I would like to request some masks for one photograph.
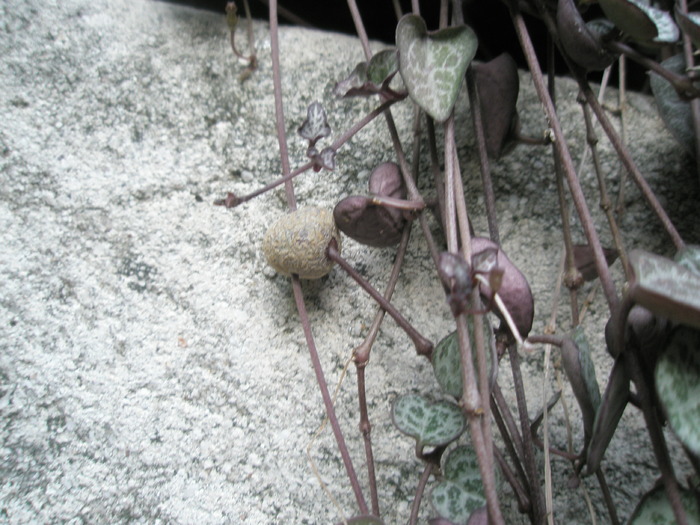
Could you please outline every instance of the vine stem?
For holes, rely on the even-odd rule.
[[[696,159],[698,174],[700,177],[700,100],[696,98],[690,101],[694,132],[695,155]],[[694,67],[692,42],[689,36],[683,31],[682,42],[683,40],[683,52],[687,71]],[[687,0],[679,0],[678,4],[682,14],[687,16],[688,10]]]
[[[490,239],[500,246],[500,237],[498,225],[494,191],[491,176],[490,163],[486,149],[484,129],[478,90],[473,69],[470,65],[467,71],[466,77],[473,124],[479,158],[479,163],[483,189],[486,213]]]
[[[374,457],[371,439],[371,424],[367,407],[365,373],[373,343],[377,336],[386,311],[380,307],[376,314],[368,334],[363,342],[353,352],[353,359],[356,365],[357,377],[358,399],[360,414],[360,421],[359,426],[364,442],[371,501],[373,515],[380,516]],[[404,260],[410,236],[411,227],[410,222],[404,229],[399,247],[397,252],[388,283],[384,292],[384,298],[389,302],[393,294],[399,277],[401,266]]]
[[[411,339],[415,346],[418,354],[430,359],[433,351],[433,344],[416,330],[390,302],[386,301],[384,297],[368,282],[342,257],[338,251],[335,239],[332,239],[326,250],[326,254],[328,258],[337,264],[349,275],[389,314]]]
[[[300,279],[294,273],[291,278],[293,293],[313,367],[329,421],[359,508],[361,513],[366,514],[368,510],[343,434],[337,419],[332,401],[313,336],[303,296]],[[269,5],[270,33],[277,135],[279,144],[283,175],[288,175],[290,171],[290,166],[287,147],[282,95],[277,12],[277,0],[270,0]],[[285,182],[285,190],[290,211],[296,209],[296,201],[292,180]]]
[[[595,257],[595,263],[610,311],[614,310],[619,301],[615,287],[606,261],[603,253],[601,244],[581,187],[574,168],[572,159],[554,107],[544,82],[543,76],[523,16],[517,8],[509,4],[510,12],[518,39],[525,56],[538,96],[544,107],[546,115],[554,137],[554,146],[562,165],[573,201],[586,237]]]
[[[476,453],[487,503],[490,523],[495,525],[504,523],[496,489],[493,466],[493,453],[490,429],[490,407],[483,408],[482,402],[488,402],[489,396],[487,381],[477,381],[477,377],[485,377],[475,373],[468,331],[466,314],[461,314],[455,317],[461,358],[461,368],[463,387],[461,403],[469,425],[472,442]],[[458,239],[460,232],[463,237],[462,252],[470,260],[470,245],[468,220],[463,192],[457,197],[457,190],[461,188],[455,143],[454,115],[451,115],[445,123],[445,196],[447,243],[449,252],[455,253],[459,251]],[[485,351],[482,337],[480,341],[482,356],[479,361],[485,370]],[[472,306],[478,299],[478,288],[472,292]],[[486,386],[486,392],[479,392],[479,384]],[[456,223],[459,215],[459,229]]]
[[[427,462],[423,472],[419,481],[419,484],[417,488],[416,493],[412,506],[409,521],[409,525],[415,525],[418,520],[418,514],[420,507],[420,503],[427,484],[432,473],[435,468],[431,462]]]
[[[585,72],[571,61],[566,54],[562,52],[562,56],[568,68],[577,82],[584,97],[596,116],[626,170],[632,177],[650,207],[666,230],[677,250],[682,249],[685,245],[682,238],[634,162],[628,150],[609,120],[601,104],[598,100],[585,77]],[[557,36],[556,22],[543,6],[540,10],[542,18],[550,33],[561,50]],[[610,305],[610,300],[606,286],[606,281],[600,271],[599,263],[603,263],[606,276],[609,275],[604,259],[600,260],[596,248],[593,246],[596,259],[596,264],[604,291]],[[530,42],[529,51],[526,56],[530,55],[535,61],[534,49]],[[531,68],[533,79],[537,78],[536,71]],[[571,187],[574,203],[576,201],[575,195]],[[520,16],[521,24],[524,29],[524,22]],[[587,229],[581,216],[582,225]],[[617,303],[617,295],[614,302]],[[597,247],[600,248],[599,242]]]

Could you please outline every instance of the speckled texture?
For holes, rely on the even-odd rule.
[[[240,196],[263,186],[281,173],[274,123],[269,39],[265,22],[254,26],[260,68],[242,85],[237,79],[245,65],[232,56],[224,16],[144,0],[12,0],[0,3],[0,417],[0,523],[330,524],[357,509],[328,427],[310,447],[321,477],[341,508],[326,495],[307,460],[306,448],[322,421],[324,412],[288,280],[267,267],[260,245],[266,228],[288,210],[283,190],[274,191],[231,211],[211,204],[231,190]],[[562,247],[550,148],[519,148],[492,165],[504,251],[528,278],[535,298],[534,333],[543,333]],[[412,341],[387,317],[365,371],[381,506],[388,525],[406,522],[422,468],[414,456],[414,443],[390,424],[391,402],[400,394],[438,392],[429,362],[416,356]],[[358,40],[345,36],[283,26],[280,35],[286,121],[292,168],[305,164],[308,142],[294,135],[314,99],[323,102],[333,134],[319,146],[324,147],[375,106],[376,100],[340,100],[331,95],[335,82],[346,77],[364,54]],[[689,242],[699,242],[697,177],[645,97],[630,95],[627,128],[632,152]],[[349,277],[335,267],[324,279],[303,282],[303,291],[327,383],[334,389],[354,348],[362,342],[377,307]],[[343,196],[366,193],[369,173],[376,164],[395,159],[384,121],[378,119],[338,150],[334,172],[305,173],[294,181],[298,205],[332,208]],[[434,343],[455,329],[445,297],[421,234],[415,228],[392,303]],[[629,407],[603,463],[622,520],[631,514],[636,498],[654,484],[657,474],[640,412]],[[621,228],[629,245],[669,255],[672,248],[632,185],[627,185]],[[486,232],[478,171],[462,95],[458,100],[458,149],[476,235]],[[338,393],[338,413],[356,468],[363,473],[364,451],[359,429],[355,377],[352,365]],[[385,285],[396,250],[369,248],[344,238],[343,256],[380,289]],[[569,464],[553,461],[556,523],[590,523],[581,491],[568,489]],[[607,308],[598,294],[588,309],[585,322],[599,383],[605,383],[611,362],[602,342]],[[557,100],[577,163],[585,140],[573,83],[560,81]],[[525,380],[533,415],[558,385],[542,388],[542,349],[524,357]],[[539,136],[547,125],[527,75],[521,74],[520,115],[524,132]],[[605,243],[609,244],[589,162],[580,177]],[[391,108],[403,143],[410,145],[412,108],[407,100]],[[553,446],[566,447],[566,426],[560,405],[549,418]],[[616,192],[618,163],[601,136],[601,161]],[[584,479],[600,524],[608,522],[594,478]],[[523,523],[507,493],[504,499],[508,524]],[[499,377],[508,401],[514,403],[506,362]],[[560,302],[558,331],[567,330],[566,296]],[[418,186],[429,189],[430,171],[423,165]],[[576,403],[565,385],[564,396],[575,421]],[[426,502],[419,511],[421,524],[434,514]],[[582,429],[574,422],[574,443],[579,446]],[[617,285],[622,286],[618,262],[612,267]]]
[[[266,231],[262,245],[263,252],[269,265],[283,275],[297,274],[301,279],[317,279],[326,275],[330,272],[334,264],[326,255],[326,249],[333,238],[337,244],[336,248],[340,253],[342,241],[330,210],[314,207],[306,207],[290,213],[280,218]]]

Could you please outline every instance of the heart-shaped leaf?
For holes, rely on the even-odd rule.
[[[677,41],[679,37],[678,29],[669,13],[653,7],[639,0],[599,0],[600,5],[607,17],[625,34],[638,42],[648,44],[653,42],[664,43],[672,43]]]
[[[375,203],[371,197],[359,196],[351,196],[341,201],[334,210],[334,217],[340,230],[350,237],[366,245],[377,247],[385,247],[395,245],[400,241],[406,222],[401,210]],[[390,197],[396,199],[406,199],[406,189],[398,165],[392,162],[386,162],[376,166],[369,178],[369,190],[371,194],[383,197]]]
[[[325,147],[321,152],[319,156],[321,167],[331,171],[335,169],[335,159],[336,151],[331,147]]]
[[[474,56],[478,45],[477,38],[473,30],[466,26],[446,28],[430,34],[422,17],[409,14],[402,17],[396,29],[396,43],[399,50],[399,70],[411,98],[436,121],[443,122],[448,118],[453,108],[467,68]]]
[[[405,94],[396,93],[388,87],[398,70],[398,60],[396,48],[391,48],[379,52],[373,55],[369,62],[360,62],[347,78],[337,83],[334,89],[335,94],[342,97],[363,96],[368,96],[380,93],[386,96],[404,98]]]
[[[587,70],[601,70],[606,68],[616,59],[615,55],[607,51],[603,46],[601,40],[601,34],[597,30],[599,26],[588,26],[584,21],[573,0],[558,0],[557,15],[557,26],[562,46],[567,54],[578,64]],[[613,27],[610,22],[609,30]]]
[[[335,221],[339,229],[348,236],[357,241],[368,246],[379,247],[386,247],[395,245],[400,241],[406,220],[399,214],[391,213],[397,211],[375,203],[372,197],[362,196],[349,196],[339,202],[334,209],[333,213]]]
[[[465,429],[465,420],[460,408],[454,404],[446,401],[432,402],[419,395],[409,394],[397,398],[393,404],[392,417],[395,426],[402,432],[415,438],[419,447],[428,446],[439,446],[446,445],[459,437]]]
[[[478,463],[474,450],[466,446],[460,446],[453,450],[447,457],[443,470],[445,479],[434,488],[431,493],[431,503],[440,516],[454,523],[466,523],[472,513],[484,505],[485,501]]]
[[[663,405],[671,427],[682,443],[696,455],[700,455],[700,331],[683,326],[680,326],[674,333],[666,349],[657,364],[655,372],[656,390]]]
[[[674,137],[690,155],[695,155],[694,139],[695,135],[692,119],[692,113],[689,102],[680,98],[672,84],[658,74],[650,72],[650,85],[661,116],[666,126]],[[670,71],[679,74],[685,74],[685,61],[681,53],[663,61],[661,65]]]
[[[629,290],[629,294],[635,302],[647,308],[653,312],[678,322],[700,329],[700,275],[669,259],[639,250],[634,250],[630,253],[629,258],[634,274]]]
[[[582,413],[584,432],[584,441],[586,447],[591,439],[596,414],[601,402],[601,397],[593,363],[591,358],[589,345],[582,329],[578,326],[573,333],[571,339],[565,339],[564,343],[561,348],[562,358],[562,363]]]
[[[644,495],[638,504],[628,522],[629,525],[675,525],[677,522],[672,508],[665,491],[663,485],[659,485]],[[700,523],[700,505],[693,492],[680,487],[681,502],[686,514],[689,523]]]
[[[523,273],[514,265],[503,251],[492,240],[482,237],[473,237],[472,242],[472,251],[476,254],[484,250],[496,248],[498,252],[498,267],[504,271],[501,280],[501,286],[498,292],[522,337],[527,337],[532,327],[534,316],[534,301],[529,284]],[[492,290],[487,286],[480,284],[480,292],[485,302],[491,302]],[[498,309],[494,309],[494,313],[500,317],[503,316]]]
[[[369,192],[374,195],[399,199],[406,199],[406,188],[398,165],[393,162],[384,162],[374,168],[369,178]]]
[[[516,106],[519,90],[519,79],[517,65],[514,59],[508,53],[503,53],[494,59],[485,63],[474,63],[473,67],[480,104],[487,152],[490,157],[495,159],[501,156],[507,150],[512,141],[512,137],[517,129],[519,120],[517,115]]]
[[[398,58],[396,48],[391,48],[379,52],[373,55],[368,64],[367,71],[367,75],[368,81],[374,85],[379,87],[391,80],[398,71]]]
[[[318,102],[313,102],[307,109],[307,118],[297,130],[301,137],[308,139],[311,147],[321,138],[328,136],[331,131],[330,127],[327,122],[326,113],[322,105]]]
[[[463,386],[461,370],[461,355],[458,341],[457,332],[453,331],[436,345],[432,355],[432,363],[435,375],[438,382],[443,391],[456,399],[461,399]],[[489,357],[491,356],[492,348],[490,341],[492,337],[492,333],[489,327],[488,323],[483,323],[484,327],[484,337],[485,341],[489,342],[488,349]],[[468,319],[468,331],[470,340],[474,345],[473,330],[473,324],[471,315]],[[489,359],[489,375],[491,372],[491,359]],[[473,365],[476,366],[476,360]]]

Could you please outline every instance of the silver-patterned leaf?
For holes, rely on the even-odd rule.
[[[307,109],[307,118],[298,129],[299,135],[309,140],[312,145],[318,140],[329,135],[331,131],[330,127],[327,122],[326,113],[322,105],[318,102],[313,102]]]
[[[402,432],[415,438],[419,446],[439,446],[448,444],[459,437],[465,428],[465,420],[460,408],[454,404],[446,401],[432,402],[421,396],[413,394],[409,394],[397,398],[393,404],[392,417],[395,425]]]
[[[461,369],[461,355],[458,342],[457,332],[453,331],[436,345],[432,355],[432,362],[435,376],[443,391],[456,399],[460,399],[462,395],[463,383]],[[492,351],[492,333],[488,323],[484,322],[484,338],[487,343],[487,351],[490,355]],[[467,321],[469,337],[473,348],[473,323],[471,315]],[[489,359],[489,375],[491,372],[491,359]],[[476,368],[476,360],[474,355],[474,365]]]
[[[436,121],[443,122],[448,118],[453,108],[468,66],[475,55],[478,43],[475,33],[467,26],[449,27],[433,33],[428,33],[424,20],[417,15],[406,15],[399,21],[396,31],[396,41],[399,52],[399,70],[411,98]]]
[[[633,250],[629,256],[630,264],[633,268],[634,276],[631,282],[629,293],[635,302],[658,314],[680,323],[687,324],[696,328],[700,329],[700,275],[669,259],[639,250]]]
[[[483,494],[483,487],[476,454],[472,448],[465,446],[460,446],[452,451],[447,457],[443,470],[445,479],[434,488],[431,493],[431,503],[440,516],[454,523],[466,523],[472,513],[486,503]]]
[[[656,389],[672,429],[682,443],[697,455],[700,455],[700,331],[682,325],[674,333],[667,347],[658,362],[655,371],[655,377]]]

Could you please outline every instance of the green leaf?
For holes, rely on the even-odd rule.
[[[415,15],[406,15],[399,21],[396,31],[396,43],[399,50],[399,70],[411,98],[436,121],[443,122],[449,117],[457,98],[467,67],[475,55],[478,44],[476,35],[468,26],[451,27],[429,34],[424,19]]]
[[[394,403],[392,413],[393,422],[400,431],[415,438],[419,447],[426,446],[439,446],[448,444],[460,436],[465,427],[465,420],[460,408],[452,403],[443,401],[433,403],[420,395],[408,394],[397,398]]]
[[[456,399],[460,399],[462,395],[461,353],[459,348],[457,332],[455,330],[439,342],[433,351],[432,360],[433,367],[436,378],[443,391]],[[492,334],[488,323],[484,322],[484,337],[485,341],[489,342],[487,353],[489,360],[489,375],[491,371],[491,347],[490,340]],[[470,341],[472,342],[472,348],[474,348],[473,321],[470,316],[467,323]],[[476,356],[474,351],[474,365],[476,368]]]
[[[666,126],[674,137],[690,155],[695,155],[694,139],[695,135],[692,120],[692,113],[689,102],[680,98],[676,90],[670,82],[654,72],[650,72],[650,86],[661,116]],[[681,75],[685,74],[685,61],[681,53],[662,61],[661,65],[670,71]]]
[[[460,446],[452,451],[447,458],[443,470],[445,479],[434,488],[431,493],[431,503],[440,516],[454,523],[466,523],[472,513],[477,509],[485,504],[485,499],[483,495],[483,488],[476,455],[472,448],[465,446]]]
[[[369,62],[360,62],[348,77],[337,83],[333,91],[339,97],[366,96],[380,94],[406,97],[405,94],[397,94],[389,90],[389,85],[398,71],[398,60],[396,48],[390,48],[379,52],[373,55]]]
[[[656,389],[672,429],[682,443],[696,455],[700,455],[700,331],[682,325],[674,333],[667,347],[658,362],[655,371]]]
[[[379,87],[394,76],[398,70],[398,60],[396,48],[391,48],[379,52],[373,55],[368,64],[367,69],[367,79],[373,84]]]
[[[629,291],[630,295],[635,302],[658,314],[680,323],[689,325],[700,329],[700,274],[690,271],[684,266],[666,258],[638,250],[634,250],[630,253],[629,258],[634,274]]]
[[[676,525],[676,520],[672,508],[667,498],[664,487],[660,485],[645,494],[638,504],[628,522],[629,525]],[[681,501],[688,519],[688,523],[700,523],[700,506],[692,492],[681,487]]]
[[[664,43],[673,43],[679,39],[679,31],[670,14],[665,11],[652,7],[639,0],[600,0],[599,3],[605,14],[624,34],[641,43],[649,43],[653,42]]]

